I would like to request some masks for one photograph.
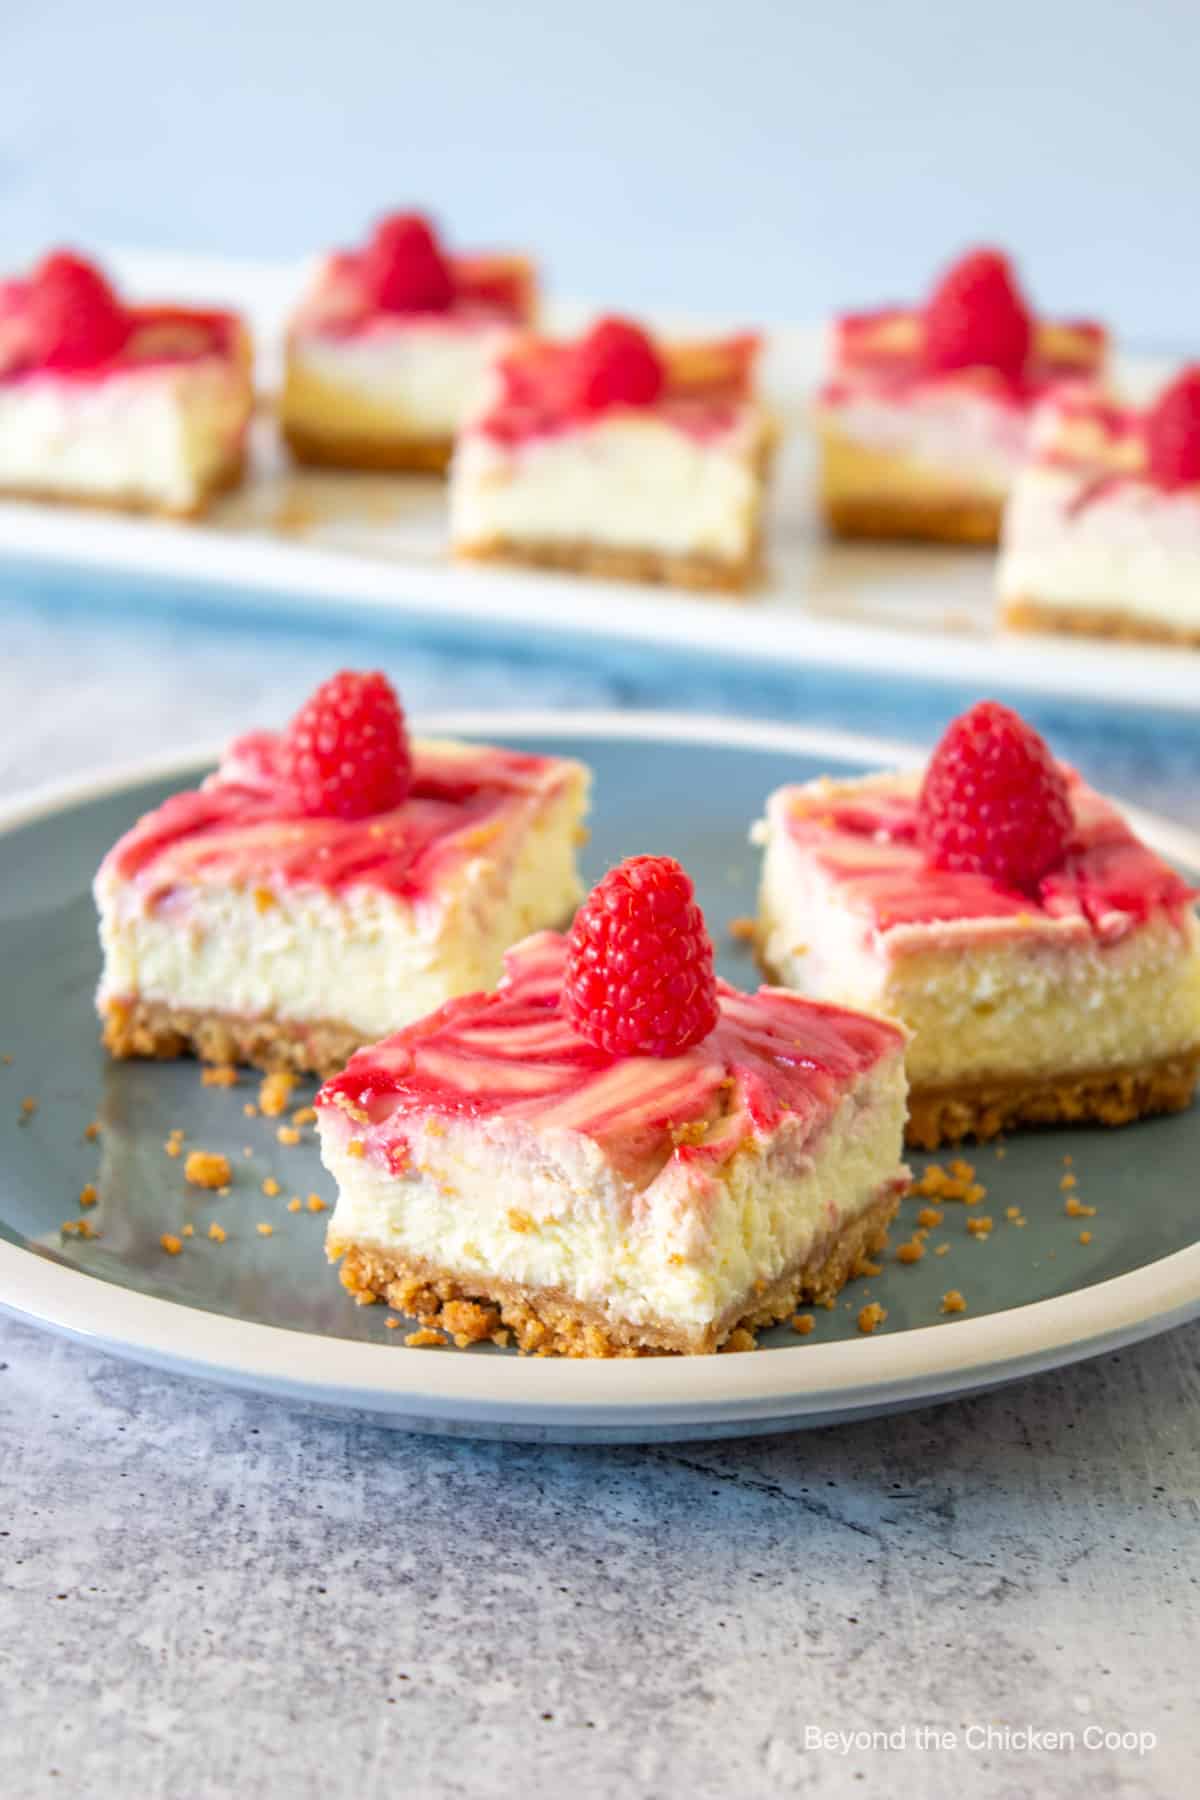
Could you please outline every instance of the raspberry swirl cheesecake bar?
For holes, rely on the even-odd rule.
[[[190,518],[204,511],[215,495],[237,484],[243,472],[246,433],[253,407],[250,342],[236,314],[171,305],[126,305],[96,266],[69,252],[57,252],[44,258],[29,276],[0,283],[0,495],[93,504]]]
[[[1045,404],[1038,418],[1032,459],[1019,477],[1006,514],[998,578],[1001,618],[1009,628],[1062,631],[1200,645],[1200,364],[1183,370],[1146,410],[1117,405],[1096,394],[1066,394]]]
[[[326,1247],[359,1302],[381,1299],[464,1342],[510,1330],[524,1351],[584,1356],[710,1351],[790,1312],[801,1298],[829,1300],[884,1241],[907,1175],[900,1161],[905,1099],[902,1031],[891,1024],[773,990],[747,995],[714,978],[711,946],[686,873],[669,858],[638,857],[610,872],[578,914],[569,939],[543,932],[511,950],[497,991],[465,997],[356,1056],[316,1097],[322,1156],[339,1188]]]
[[[1035,731],[1006,708],[985,701],[950,726],[925,770],[785,787],[772,794],[755,838],[765,846],[759,921],[759,953],[772,976],[809,994],[899,1018],[909,1027],[910,1142],[929,1148],[967,1136],[989,1137],[1010,1126],[1091,1120],[1113,1125],[1189,1104],[1200,1059],[1200,941],[1191,888],[1137,837],[1115,806],[1054,759]]]
[[[461,557],[541,565],[585,573],[704,589],[745,590],[760,577],[763,503],[774,430],[753,386],[758,340],[750,334],[712,342],[656,343],[634,323],[609,317],[575,343],[527,340],[498,362],[491,401],[464,426],[456,448],[450,484],[451,547]]]
[[[350,468],[443,471],[449,462],[454,435],[467,412],[481,401],[490,362],[534,321],[537,288],[532,263],[517,255],[451,255],[424,216],[407,212],[382,218],[364,249],[332,254],[322,265],[288,329],[280,423],[293,454],[304,463]]]
[[[578,763],[473,744],[408,738],[399,704],[384,676],[344,672],[319,688],[285,733],[257,732],[236,741],[200,789],[176,795],[140,820],[106,856],[95,881],[104,964],[98,999],[106,1043],[113,1055],[169,1057],[191,1050],[206,1060],[329,1072],[360,1046],[499,976],[504,949],[530,931],[567,920],[580,895],[575,862],[590,777]]]
[[[1031,420],[1036,403],[1064,380],[1097,379],[1107,355],[1105,332],[1094,323],[1037,321],[1023,297],[1006,257],[990,249],[966,255],[943,276],[926,305],[844,314],[834,323],[831,365],[813,413],[821,444],[821,501],[829,527],[841,536],[994,544],[998,538],[1004,501],[1028,450]]]

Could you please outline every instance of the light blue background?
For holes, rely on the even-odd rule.
[[[1149,347],[1192,346],[1197,338],[1200,18],[1193,0],[1081,3],[788,5],[785,0],[609,0],[603,5],[372,0],[217,0],[194,6],[133,0],[0,0],[0,249],[25,249],[56,239],[290,255],[352,236],[381,205],[414,201],[435,208],[460,242],[527,244],[543,255],[557,289],[633,306],[658,303],[764,319],[815,316],[830,307],[916,293],[947,254],[982,236],[1014,248],[1042,305],[1108,316],[1130,340]]]

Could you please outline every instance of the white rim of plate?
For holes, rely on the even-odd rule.
[[[1200,1315],[1200,1242],[1133,1271],[1051,1299],[877,1338],[782,1347],[760,1355],[589,1361],[463,1355],[450,1351],[412,1356],[396,1344],[367,1344],[233,1318],[128,1289],[0,1240],[0,1308],[91,1345],[174,1372],[260,1393],[411,1420],[624,1430],[837,1416],[967,1392],[1117,1348]],[[421,731],[492,736],[635,739],[823,756],[868,768],[918,762],[918,748],[848,733],[687,714],[536,711],[442,714],[419,721]],[[216,762],[211,745],[48,786],[0,809],[0,836],[78,805]],[[1133,806],[1124,808],[1142,836],[1162,853],[1200,872],[1200,836]]]

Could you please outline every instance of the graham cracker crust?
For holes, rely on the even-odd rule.
[[[899,540],[969,546],[995,547],[999,540],[1004,502],[981,497],[976,499],[956,498],[936,499],[902,495],[840,496],[825,490],[820,501],[828,527],[836,536],[847,539]]]
[[[982,1080],[940,1089],[910,1090],[906,1143],[928,1151],[969,1137],[984,1140],[1016,1127],[1093,1123],[1119,1127],[1142,1117],[1184,1111],[1191,1102],[1200,1064],[1200,1047],[1141,1065],[1048,1078]]]
[[[341,1261],[340,1280],[360,1305],[379,1301],[418,1320],[425,1329],[447,1331],[459,1346],[494,1337],[506,1327],[522,1354],[584,1358],[626,1357],[661,1354],[709,1354],[719,1349],[736,1331],[754,1332],[791,1315],[802,1301],[831,1302],[850,1278],[873,1269],[869,1260],[884,1248],[904,1183],[889,1182],[882,1194],[854,1219],[809,1251],[800,1264],[737,1305],[704,1330],[691,1333],[664,1319],[636,1325],[614,1317],[601,1306],[582,1302],[561,1288],[534,1288],[496,1276],[460,1273],[371,1244],[346,1244],[330,1237],[326,1250],[331,1262]]]
[[[468,560],[513,563],[608,578],[684,588],[704,592],[748,593],[762,581],[763,569],[757,536],[752,549],[741,560],[728,560],[702,553],[678,554],[605,545],[583,540],[544,540],[521,538],[496,537],[453,545],[454,556]]]
[[[247,1063],[269,1071],[282,1070],[325,1077],[339,1072],[354,1051],[370,1040],[366,1034],[342,1022],[326,1020],[307,1022],[283,1021],[267,1016],[257,1018],[170,1006],[166,1002],[138,999],[105,1001],[101,1007],[103,1044],[116,1059],[147,1058],[167,1061],[190,1053],[205,1062],[218,1064]]]
[[[454,445],[452,436],[410,436],[380,437],[333,431],[321,431],[282,421],[281,433],[294,459],[305,466],[376,472],[446,474]]]
[[[1065,608],[1026,595],[1002,601],[1001,622],[1006,629],[1022,632],[1047,632],[1102,637],[1119,640],[1168,644],[1200,648],[1200,623],[1190,628],[1143,619],[1111,607]]]
[[[150,516],[182,522],[194,521],[203,517],[219,497],[242,485],[248,459],[243,445],[224,462],[199,496],[189,506],[177,507],[131,496],[106,497],[84,492],[43,488],[18,484],[0,484],[0,498],[81,508],[97,511]]]

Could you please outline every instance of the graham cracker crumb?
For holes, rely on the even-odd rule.
[[[183,1246],[181,1238],[173,1234],[166,1233],[161,1235],[159,1240],[161,1248],[169,1255],[176,1256],[180,1254]]]
[[[389,1330],[395,1330],[399,1329],[399,1320],[393,1317],[388,1317],[384,1322],[385,1328]]]
[[[273,1177],[266,1177],[261,1184],[261,1190],[266,1197],[275,1197],[281,1192],[281,1186],[277,1179]]]
[[[239,1079],[237,1068],[231,1064],[218,1064],[202,1068],[201,1076],[202,1084],[207,1087],[221,1087],[228,1088],[237,1084]]]
[[[183,1146],[181,1140],[172,1138],[166,1141],[164,1145],[165,1153],[172,1158],[177,1158],[181,1155]]]
[[[406,1346],[415,1348],[428,1347],[444,1347],[447,1341],[445,1337],[438,1331],[426,1327],[422,1327],[406,1335],[404,1341]]]
[[[1074,1195],[1070,1195],[1066,1201],[1064,1210],[1067,1216],[1081,1218],[1095,1216],[1097,1210],[1095,1206],[1086,1205]]]
[[[746,916],[740,916],[730,919],[728,927],[729,935],[737,942],[752,943],[755,939],[757,932],[756,920],[752,917]]]
[[[288,1071],[278,1070],[267,1074],[261,1084],[258,1097],[259,1110],[264,1116],[277,1117],[287,1109],[292,1091],[296,1083],[296,1077]]]
[[[1065,1166],[1070,1167],[1073,1163],[1073,1158],[1071,1154],[1065,1153],[1062,1160]]]
[[[467,1300],[447,1300],[441,1307],[439,1321],[443,1328],[451,1334],[458,1348],[466,1348],[472,1343],[489,1340],[501,1326],[500,1310],[494,1305]]]
[[[981,1239],[986,1239],[990,1234],[993,1228],[993,1219],[989,1216],[974,1216],[966,1220],[966,1227],[969,1234]]]
[[[287,1210],[291,1213],[295,1213],[300,1211],[302,1207],[302,1203],[298,1195],[290,1198],[287,1204]]]
[[[1068,1172],[1063,1175],[1060,1181],[1060,1190],[1067,1191],[1077,1186],[1077,1178],[1074,1173]]]
[[[99,1120],[94,1119],[85,1127],[83,1135],[84,1139],[89,1142],[93,1142],[100,1136],[102,1128],[101,1124]]]
[[[250,1102],[243,1103],[243,1114],[248,1118],[253,1118],[258,1116],[258,1108],[254,1103]]]
[[[951,1289],[943,1295],[941,1310],[943,1314],[955,1314],[964,1312],[967,1304],[964,1297],[958,1289]]]
[[[361,1159],[365,1154],[365,1147],[361,1139],[352,1139],[347,1143],[346,1152],[349,1156]]]
[[[32,1096],[25,1096],[21,1102],[21,1113],[24,1118],[29,1119],[37,1112],[39,1104],[38,1100]]]
[[[949,1241],[945,1241],[935,1248],[935,1255],[940,1257],[948,1254],[951,1247]]]
[[[307,1202],[307,1207],[310,1213],[320,1213],[327,1209],[327,1204],[321,1196],[315,1193],[311,1193],[308,1197]]]
[[[270,1237],[273,1233],[273,1226],[268,1222],[258,1222],[256,1225],[256,1230],[259,1235],[263,1237]]]
[[[918,1225],[926,1229],[934,1228],[943,1222],[944,1214],[941,1210],[931,1207],[922,1207],[917,1216]]]
[[[227,1234],[224,1228],[214,1220],[209,1226],[207,1235],[209,1239],[219,1244],[226,1242]]]
[[[862,1307],[857,1316],[857,1326],[859,1331],[864,1334],[869,1335],[885,1322],[887,1315],[886,1309],[879,1302],[872,1302]]]
[[[316,1109],[311,1106],[304,1106],[294,1111],[292,1115],[292,1123],[297,1127],[315,1123],[317,1116]]]
[[[1091,1243],[1092,1239],[1092,1235],[1091,1231],[1086,1230],[1079,1232],[1079,1241],[1081,1245],[1087,1245]]]
[[[94,1184],[88,1182],[81,1190],[78,1203],[83,1208],[94,1206],[97,1202],[98,1197],[97,1190]]]
[[[231,1181],[231,1170],[228,1158],[224,1154],[196,1149],[190,1152],[185,1163],[185,1179],[191,1184],[205,1189],[216,1190],[225,1186]]]
[[[921,1260],[925,1254],[925,1247],[922,1242],[915,1238],[898,1246],[896,1253],[896,1260],[904,1264],[913,1264]]]
[[[182,1227],[182,1236],[185,1238],[190,1238],[194,1236],[194,1226],[190,1221]]]
[[[508,1210],[506,1217],[509,1228],[516,1233],[528,1233],[536,1231],[536,1224],[529,1214],[519,1209],[513,1208]]]
[[[973,1166],[957,1158],[948,1170],[938,1163],[931,1163],[920,1178],[908,1188],[909,1196],[935,1199],[941,1201],[960,1201],[969,1205],[978,1203],[986,1195],[986,1187],[974,1180],[975,1172]]]
[[[718,1347],[722,1353],[747,1353],[758,1349],[757,1339],[752,1332],[743,1327],[737,1327],[729,1336],[723,1344]]]
[[[286,1146],[293,1146],[299,1144],[301,1140],[301,1133],[299,1129],[290,1125],[283,1125],[277,1128],[277,1141]]]
[[[802,1336],[810,1335],[815,1327],[815,1316],[811,1313],[795,1314],[790,1322],[793,1331]]]

